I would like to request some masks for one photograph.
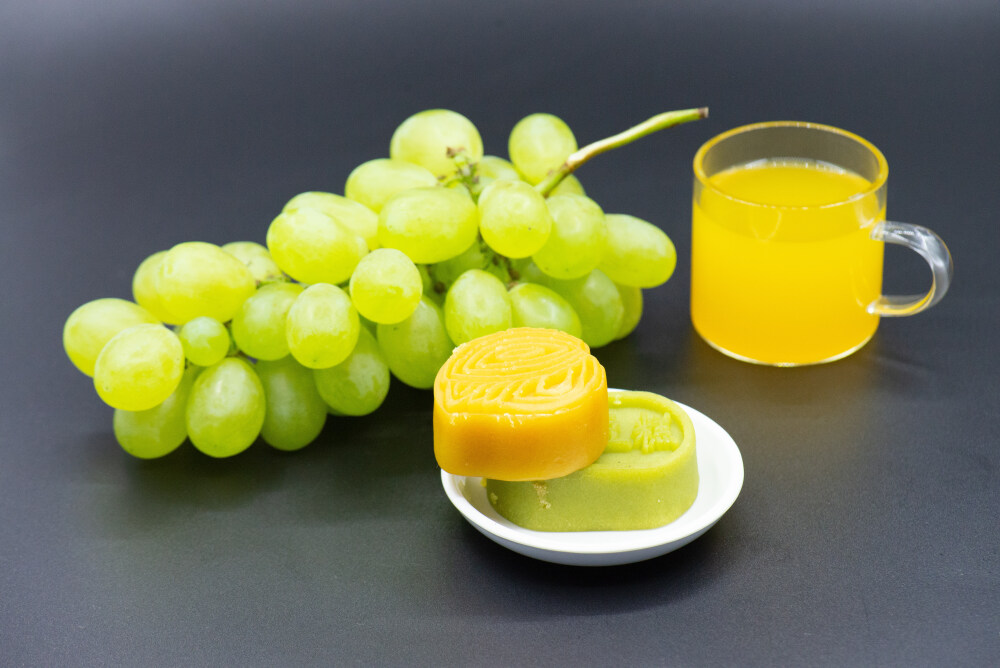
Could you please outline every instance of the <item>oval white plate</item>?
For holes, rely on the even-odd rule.
[[[691,542],[710,528],[734,503],[742,487],[744,476],[743,462],[737,445],[727,432],[707,416],[683,404],[679,404],[689,415],[695,428],[697,456],[700,481],[698,494],[691,508],[675,521],[656,529],[627,531],[563,532],[542,532],[525,529],[512,523],[498,514],[489,503],[479,477],[457,476],[441,471],[442,483],[447,496],[459,511],[476,529],[495,542],[523,555],[554,563],[589,566],[614,565],[637,562],[665,554]]]

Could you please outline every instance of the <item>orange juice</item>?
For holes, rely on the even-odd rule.
[[[693,212],[691,311],[694,327],[710,344],[732,356],[768,364],[791,365],[827,361],[845,356],[863,345],[875,332],[879,318],[867,309],[881,294],[883,243],[871,238],[872,227],[885,218],[884,200],[864,177],[828,163],[801,159],[764,159],[730,167],[710,176],[705,183],[696,182]]]

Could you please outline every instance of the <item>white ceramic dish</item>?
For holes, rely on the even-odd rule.
[[[476,529],[495,542],[523,555],[554,563],[588,566],[616,565],[641,561],[668,553],[696,539],[716,523],[735,501],[742,487],[744,476],[742,457],[736,443],[724,429],[699,411],[680,404],[690,417],[695,428],[697,456],[700,480],[698,494],[691,508],[678,519],[665,526],[649,530],[576,532],[541,532],[524,529],[501,517],[490,505],[480,478],[454,475],[441,471],[442,483],[449,500]]]

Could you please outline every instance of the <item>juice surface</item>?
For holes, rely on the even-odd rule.
[[[734,198],[760,204],[787,207],[808,207],[834,204],[843,201],[864,190],[871,184],[868,180],[857,174],[826,163],[793,159],[756,161],[724,170],[710,177],[712,185]]]
[[[870,239],[871,227],[884,218],[884,204],[875,192],[867,192],[871,183],[859,175],[822,163],[798,160],[768,160],[739,165],[711,176],[711,188],[696,188],[693,213],[691,314],[695,328],[709,343],[734,356],[770,364],[807,364],[835,359],[860,347],[873,335],[879,319],[865,308],[878,297],[881,288],[883,243]]]

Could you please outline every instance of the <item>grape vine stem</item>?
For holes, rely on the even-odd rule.
[[[590,144],[572,153],[560,167],[552,172],[534,187],[543,195],[547,195],[567,176],[595,156],[607,151],[630,143],[649,134],[680,124],[705,118],[709,115],[707,106],[661,113],[625,131]]]

